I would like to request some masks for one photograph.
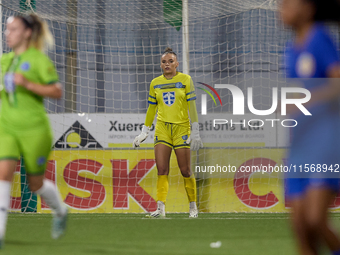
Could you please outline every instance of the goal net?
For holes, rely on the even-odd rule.
[[[169,46],[178,54],[179,71],[183,71],[183,30],[184,18],[181,0],[129,0],[125,1],[83,0],[8,1],[2,0],[2,45],[4,54],[9,51],[5,43],[4,31],[7,18],[26,9],[35,11],[47,20],[55,39],[55,48],[47,52],[55,64],[65,91],[62,99],[57,101],[48,99],[45,103],[54,132],[54,145],[45,176],[55,182],[71,212],[80,213],[141,213],[156,210],[156,198],[157,172],[153,149],[154,125],[149,137],[139,149],[132,149],[133,138],[140,133],[148,106],[147,99],[151,80],[161,74],[160,57],[165,48]],[[239,88],[246,95],[248,86],[253,88],[253,106],[259,110],[269,109],[272,104],[272,87],[277,87],[283,76],[283,59],[284,45],[290,34],[280,23],[276,12],[277,4],[275,0],[188,0],[189,58],[189,72],[195,84],[201,137],[204,143],[204,148],[192,153],[192,170],[196,177],[198,206],[201,212],[286,212],[288,207],[285,201],[282,175],[278,172],[240,172],[243,167],[284,166],[287,143],[287,131],[280,123],[274,126],[261,124],[261,118],[252,116],[247,108],[244,116],[233,116],[233,100],[230,90],[216,87],[217,84],[231,84]],[[23,168],[18,165],[12,192],[12,210],[51,212],[44,202],[24,188]],[[174,153],[171,157],[169,181],[170,186],[166,207],[166,212],[187,212],[189,208],[183,181]],[[219,119],[223,125],[214,125],[215,119]],[[216,89],[215,94],[209,86]]]

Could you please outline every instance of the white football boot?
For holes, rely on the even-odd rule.
[[[198,211],[197,207],[196,202],[190,202],[189,217],[190,218],[197,218],[198,216]]]
[[[165,218],[165,204],[161,201],[157,201],[157,210],[153,212],[148,215],[145,216],[148,218]]]
[[[64,235],[65,234],[67,219],[68,214],[68,210],[66,210],[65,214],[60,216],[53,214],[53,218],[51,235],[53,239],[58,239]]]

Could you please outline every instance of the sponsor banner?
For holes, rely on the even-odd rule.
[[[66,150],[54,151],[50,158],[46,177],[56,183],[64,201],[73,213],[123,213],[127,212],[140,213],[156,210],[157,206],[156,200],[157,172],[155,163],[153,150],[147,150],[143,149],[130,151],[126,150]],[[183,181],[180,175],[176,160],[172,156],[171,158],[169,182],[171,187],[168,197],[168,211],[173,212],[184,211],[189,208]],[[45,203],[39,199],[38,204],[38,212],[50,212]]]
[[[87,114],[51,114],[49,115],[54,135],[55,142],[54,147],[58,149],[69,148],[81,148],[85,149],[90,148],[106,148],[125,145],[132,148],[132,143],[135,137],[140,134],[145,118],[145,114]],[[153,142],[154,126],[152,126],[151,133],[144,143],[150,146]]]
[[[205,180],[205,184],[201,186],[203,197],[199,199],[204,204],[199,204],[205,212],[288,212],[285,202],[282,176],[278,173],[268,171],[267,173],[257,172],[241,172],[241,167],[250,166],[273,165],[271,166],[279,165],[284,163],[285,151],[281,149],[245,149],[241,151],[233,149],[205,149],[205,160],[213,165],[226,166],[235,166],[236,172],[231,171],[226,173],[222,171],[222,173],[216,171],[212,174],[204,173],[195,173],[199,176],[202,176]],[[208,165],[204,162],[201,162],[199,166]]]
[[[290,207],[289,202],[285,199],[284,184],[284,180],[281,166],[286,166],[286,150],[282,149],[267,149],[244,149],[240,150],[234,149],[204,149],[203,159],[198,159],[197,164],[200,168],[196,168],[195,174],[197,179],[203,179],[203,184],[199,186],[200,190],[200,210],[208,212],[288,212]],[[330,210],[338,212],[340,211],[340,192],[330,206]],[[215,166],[213,174],[207,172],[202,166]],[[257,167],[258,171],[253,172],[249,171],[244,171],[248,167]],[[271,166],[272,169],[267,168],[264,172],[264,166]],[[223,171],[223,166],[230,170]],[[217,173],[217,165],[221,167]],[[232,166],[237,170],[233,171]]]
[[[56,183],[64,201],[69,207],[71,212],[78,213],[145,213],[156,209],[157,175],[153,150],[149,149],[141,149],[137,150],[62,150],[54,151],[49,160],[45,177]],[[199,165],[233,165],[238,169],[228,177],[216,174],[210,176],[195,172],[198,188],[200,210],[204,212],[287,212],[289,207],[285,200],[282,179],[278,173],[272,172],[263,173],[259,172],[251,173],[245,173],[240,171],[241,166],[266,164],[275,165],[284,164],[284,149],[205,149],[204,153],[200,153],[198,158],[194,155],[192,163],[193,170],[197,161]],[[167,212],[188,212],[189,205],[182,177],[179,170],[174,153],[170,162],[169,191],[166,208]],[[18,187],[19,180],[16,180],[13,190],[12,208],[15,209],[15,198],[19,198]],[[38,198],[38,212],[51,212],[44,202]],[[338,197],[332,206],[336,211],[340,211],[340,200]]]
[[[68,148],[97,148],[124,147],[132,147],[132,143],[135,137],[140,134],[145,118],[145,114],[50,114],[51,125],[54,131],[55,143],[54,147],[59,149]],[[254,115],[234,116],[231,114],[222,113],[220,114],[210,114],[200,116],[199,124],[201,137],[205,147],[281,147],[286,145],[286,140],[288,127],[283,127],[290,124],[287,121],[283,123],[274,115],[263,117],[254,117]],[[151,128],[150,134],[146,140],[141,147],[153,147],[154,131],[154,123]]]
[[[203,115],[199,117],[200,135],[205,147],[274,147],[278,146],[276,137],[278,128],[279,128],[277,121],[272,121],[277,118],[273,115],[262,117],[255,116],[251,114],[246,114],[243,116],[236,116],[226,113],[221,113],[217,114],[213,114]]]

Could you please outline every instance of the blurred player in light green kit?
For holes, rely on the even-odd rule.
[[[31,190],[42,197],[53,211],[54,215],[52,230],[52,238],[57,239],[63,234],[66,227],[67,209],[60,196],[55,186],[51,181],[44,179],[47,160],[52,146],[52,133],[47,115],[44,108],[43,98],[47,97],[59,99],[62,95],[62,88],[58,81],[58,75],[53,64],[47,55],[43,53],[45,46],[53,45],[53,39],[46,23],[34,14],[10,17],[7,21],[6,34],[7,46],[13,50],[9,54],[2,54],[1,63],[2,85],[0,85],[1,104],[0,113],[0,249],[3,245],[7,219],[7,214],[10,204],[11,185],[17,162],[22,154],[25,160],[28,182]]]

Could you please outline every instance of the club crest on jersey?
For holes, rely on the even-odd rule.
[[[163,92],[163,100],[165,104],[169,106],[173,105],[173,104],[175,101],[175,92]]]
[[[45,158],[47,157],[41,156],[37,159],[37,162],[38,166],[41,166],[45,164],[47,159]]]
[[[315,66],[316,66],[314,57],[313,56],[313,55],[307,52],[302,52],[304,53],[301,53],[297,60],[296,65],[296,73],[297,73],[299,77],[308,78],[308,77],[312,77],[315,71]]]
[[[24,71],[28,71],[30,68],[30,64],[28,62],[24,62],[21,66],[21,70]]]

